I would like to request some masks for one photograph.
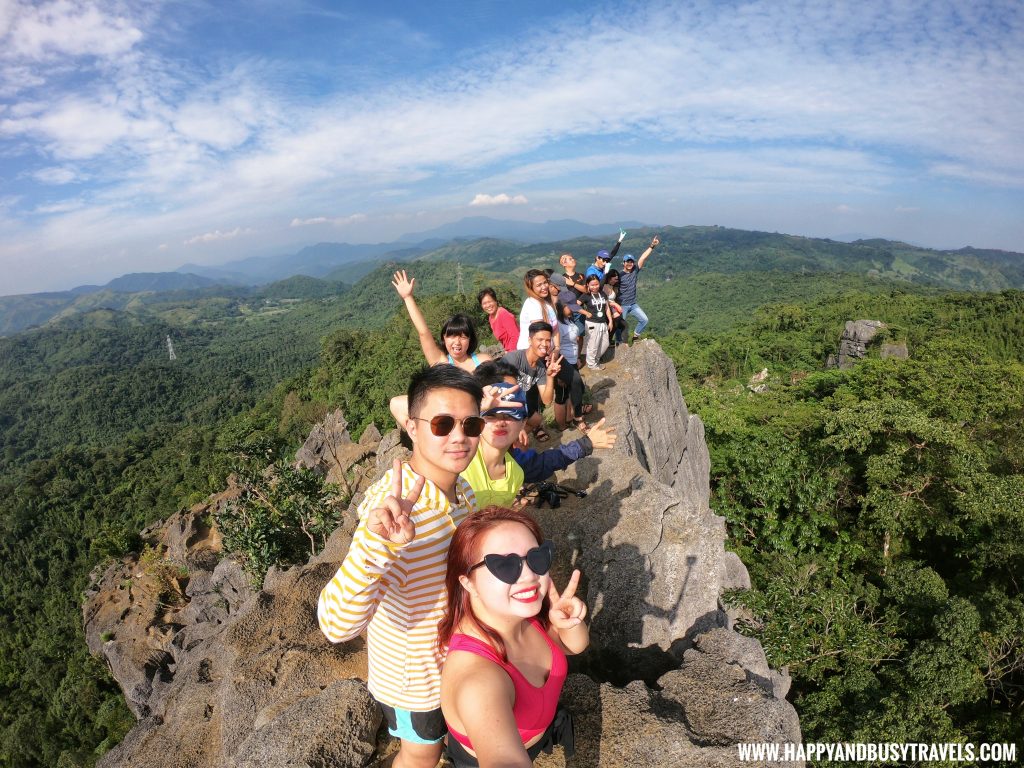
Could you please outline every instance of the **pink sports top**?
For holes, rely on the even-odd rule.
[[[520,737],[525,744],[545,731],[554,719],[560,694],[567,675],[567,664],[565,654],[552,640],[537,620],[530,617],[529,622],[543,635],[551,650],[552,657],[551,668],[546,682],[540,687],[534,687],[513,664],[503,661],[494,648],[490,644],[458,632],[452,636],[448,651],[449,655],[455,651],[466,651],[490,660],[502,667],[513,681],[515,696],[513,713]],[[448,731],[459,743],[468,748],[473,748],[468,737],[457,732],[449,726]]]

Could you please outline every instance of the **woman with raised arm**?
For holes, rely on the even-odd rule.
[[[434,338],[413,296],[415,278],[409,278],[405,270],[401,270],[394,273],[392,284],[399,296],[403,299],[406,309],[418,335],[422,351],[428,364],[449,363],[469,372],[473,371],[479,363],[492,359],[489,355],[476,353],[478,343],[476,333],[471,319],[466,314],[457,314],[447,319],[442,326],[439,339]]]
[[[413,296],[415,278],[409,278],[405,270],[394,272],[392,284],[398,294],[403,300],[407,311],[417,333],[422,351],[429,365],[450,364],[472,373],[479,364],[493,359],[490,355],[476,352],[478,343],[475,329],[471,319],[465,314],[455,314],[444,322],[438,339],[434,338]],[[403,426],[408,418],[408,405],[406,395],[398,395],[390,399],[389,408],[399,427]]]
[[[552,345],[553,349],[558,349],[557,326],[558,318],[549,294],[549,278],[545,271],[531,268],[524,277],[524,285],[526,296],[519,317],[519,324],[520,332],[517,349],[527,349],[530,345],[529,334],[528,330],[531,323],[538,321],[548,322],[553,327]]]
[[[550,576],[554,546],[544,539],[538,523],[525,511],[493,506],[469,516],[453,534],[448,556],[446,582],[448,609],[439,626],[439,643],[449,646],[441,681],[442,710],[448,727],[448,757],[456,767],[530,766],[540,751],[550,752],[553,744],[563,744],[568,757],[573,754],[572,716],[557,703],[567,672],[566,654],[578,654],[589,646],[589,630],[584,621],[588,608],[575,594],[581,573],[574,571],[564,591],[557,590]]]

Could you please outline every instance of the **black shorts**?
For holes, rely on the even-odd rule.
[[[555,403],[561,405],[567,403],[570,397],[570,392],[573,382],[573,376],[578,374],[575,364],[571,364],[564,362],[555,379],[555,394],[554,399]]]
[[[417,743],[426,744],[437,743],[447,734],[447,728],[441,708],[425,712],[418,712],[400,709],[378,702],[387,721],[389,733],[394,737]]]

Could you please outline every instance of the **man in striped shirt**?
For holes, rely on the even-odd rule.
[[[385,711],[391,733],[402,741],[393,766],[434,768],[440,756],[445,727],[440,708],[440,666],[444,655],[437,642],[438,623],[446,609],[445,576],[449,543],[456,527],[477,507],[471,486],[459,476],[476,453],[483,422],[479,415],[483,390],[473,375],[447,364],[430,367],[413,377],[408,392],[409,419],[404,425],[414,445],[409,463],[399,462],[369,489],[358,509],[359,522],[344,562],[319,597],[318,618],[322,630],[331,642],[348,641],[367,629],[368,689]]]

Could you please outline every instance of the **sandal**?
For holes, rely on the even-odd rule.
[[[574,425],[581,433],[585,434],[589,431],[589,427],[585,421],[582,417],[579,417],[574,420]]]
[[[542,443],[547,442],[550,438],[549,433],[542,427],[538,427],[534,432],[534,436],[538,443]]]
[[[581,406],[580,410],[581,416],[591,413],[594,409],[593,404],[587,403]]]

